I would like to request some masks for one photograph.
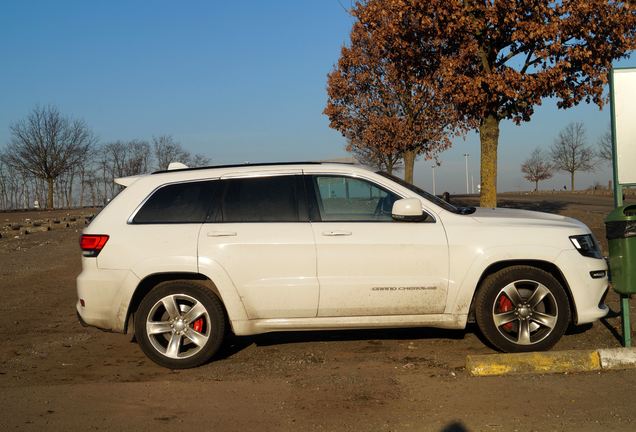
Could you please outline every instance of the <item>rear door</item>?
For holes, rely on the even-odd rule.
[[[317,313],[319,287],[316,275],[316,255],[312,229],[308,219],[304,189],[300,172],[290,172],[283,175],[255,175],[221,179],[222,184],[214,199],[215,205],[199,235],[199,260],[215,260],[225,269],[235,285],[250,319],[273,318],[314,317]]]
[[[159,272],[197,272],[197,243],[200,229],[205,219],[216,182],[212,180],[202,181],[183,181],[161,185],[149,195],[127,221],[122,221],[112,233],[107,246],[98,257],[98,267],[108,269],[131,269],[141,276]]]

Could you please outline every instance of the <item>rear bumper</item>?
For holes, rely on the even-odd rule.
[[[86,325],[116,332],[125,332],[126,322],[130,297],[127,293],[132,292],[129,287],[136,287],[140,280],[131,272],[127,270],[113,270],[97,269],[94,259],[83,258],[83,270],[77,278],[77,291],[78,297],[76,308],[80,322]]]

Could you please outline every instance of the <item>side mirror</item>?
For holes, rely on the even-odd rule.
[[[425,220],[426,216],[423,211],[421,201],[416,198],[406,198],[404,199],[400,199],[394,202],[392,210],[392,216],[394,220],[404,222],[417,222]]]

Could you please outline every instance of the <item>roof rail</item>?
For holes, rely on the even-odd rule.
[[[167,170],[161,170],[153,172],[152,174],[159,174],[173,172],[191,171],[195,170],[212,169],[224,168],[247,167],[272,166],[281,165],[309,165],[332,164],[336,164],[353,165],[353,162],[331,162],[309,161],[299,161],[297,162],[276,162],[254,163],[233,164],[223,165],[214,165],[210,166],[186,168],[182,168]]]

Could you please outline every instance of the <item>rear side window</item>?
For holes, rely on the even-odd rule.
[[[299,176],[290,175],[283,176],[261,177],[225,180],[226,186],[221,208],[223,222],[298,222],[302,219],[299,207],[299,200],[304,205],[304,195],[301,190],[302,184]]]
[[[218,181],[205,181],[201,182],[190,182],[167,185],[162,187],[153,193],[134,217],[132,222],[136,224],[189,223],[201,223],[205,221],[208,210],[211,203],[214,190],[217,186]]]

